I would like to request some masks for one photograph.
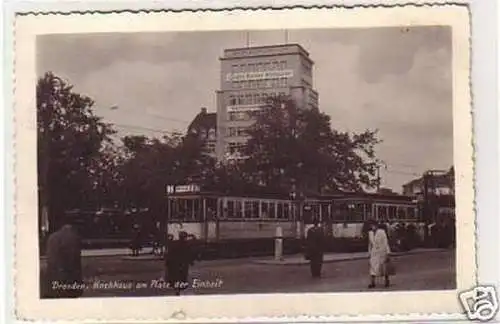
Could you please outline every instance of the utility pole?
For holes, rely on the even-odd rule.
[[[380,190],[380,184],[381,180],[380,173],[380,165],[377,165],[377,194]]]

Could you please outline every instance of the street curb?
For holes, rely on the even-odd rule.
[[[253,263],[264,265],[274,265],[278,266],[297,265],[305,265],[309,264],[309,260],[302,259],[300,260],[294,260],[290,261],[284,260],[279,261],[273,260],[253,260]],[[390,256],[393,257],[403,256],[415,254],[430,253],[447,251],[447,249],[431,249],[427,250],[420,250],[404,252],[399,252],[391,253]],[[365,255],[363,256],[359,256],[347,257],[336,259],[324,260],[323,263],[331,263],[349,261],[353,261],[365,259],[369,259],[369,255]]]
[[[138,261],[155,261],[162,260],[164,259],[160,256],[152,255],[142,255],[136,256],[124,255],[120,257],[123,259],[121,260]]]

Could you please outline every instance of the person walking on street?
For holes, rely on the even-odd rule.
[[[388,287],[390,285],[389,274],[387,270],[387,264],[389,260],[390,249],[386,232],[384,224],[379,224],[377,225],[373,224],[373,230],[374,234],[370,236],[369,250],[370,262],[370,276],[371,280],[369,288],[374,288],[376,285],[376,278],[384,276],[385,280],[385,287]]]
[[[166,275],[167,282],[169,283],[170,287],[174,289],[176,295],[180,296],[180,292],[188,287],[188,282],[189,266],[193,264],[194,260],[191,249],[190,243],[187,239],[188,235],[185,231],[179,232],[179,239],[175,241],[170,241],[167,246],[167,252],[165,257]]]
[[[83,293],[83,284],[81,260],[81,240],[77,230],[76,226],[73,222],[68,221],[57,231],[53,233],[48,237],[46,249],[47,263],[45,298],[75,298],[80,297]]]
[[[141,232],[140,227],[138,224],[134,224],[132,232],[131,247],[132,252],[132,256],[138,256],[140,252],[141,248]]]
[[[316,218],[313,222],[314,226],[308,230],[307,234],[306,243],[306,257],[310,262],[310,266],[311,274],[313,278],[321,278],[321,270],[323,261],[324,247],[324,236],[323,229],[319,226],[319,222]]]

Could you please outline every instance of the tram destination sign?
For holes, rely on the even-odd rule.
[[[168,185],[166,186],[166,190],[167,194],[182,193],[195,193],[200,192],[200,186],[198,185],[191,184],[187,185]]]

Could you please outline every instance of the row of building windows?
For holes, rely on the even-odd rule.
[[[272,79],[252,80],[240,81],[232,81],[232,89],[258,89],[263,88],[261,89],[268,88],[283,88],[288,86],[288,78],[284,78]]]
[[[213,142],[206,142],[205,144],[205,148],[206,152],[210,154],[215,152],[216,146],[217,145]]]
[[[228,130],[228,136],[231,137],[238,137],[247,136],[248,134],[248,128],[244,127],[229,127]]]
[[[242,111],[237,111],[229,112],[228,115],[228,120],[233,121],[244,121],[255,120],[259,116],[260,112],[259,110],[244,110]]]
[[[244,143],[233,142],[229,142],[227,147],[227,151],[229,154],[233,154],[244,151],[246,144]]]
[[[260,105],[265,104],[268,98],[278,97],[279,96],[281,97],[287,94],[284,92],[263,92],[261,93],[244,93],[236,95],[230,95],[229,98],[229,103],[228,101],[229,106],[244,105]]]
[[[198,133],[199,138],[203,140],[207,139],[208,140],[215,140],[216,136],[216,131],[214,128],[210,128],[208,131],[204,129],[198,130],[195,129],[191,131],[194,134]]]
[[[310,76],[312,76],[312,70],[310,65],[305,62],[302,62],[302,69],[304,74]]]
[[[280,61],[275,61],[255,63],[235,64],[232,65],[232,73],[251,72],[261,72],[281,70],[285,70],[287,67],[287,62],[284,60]]]

